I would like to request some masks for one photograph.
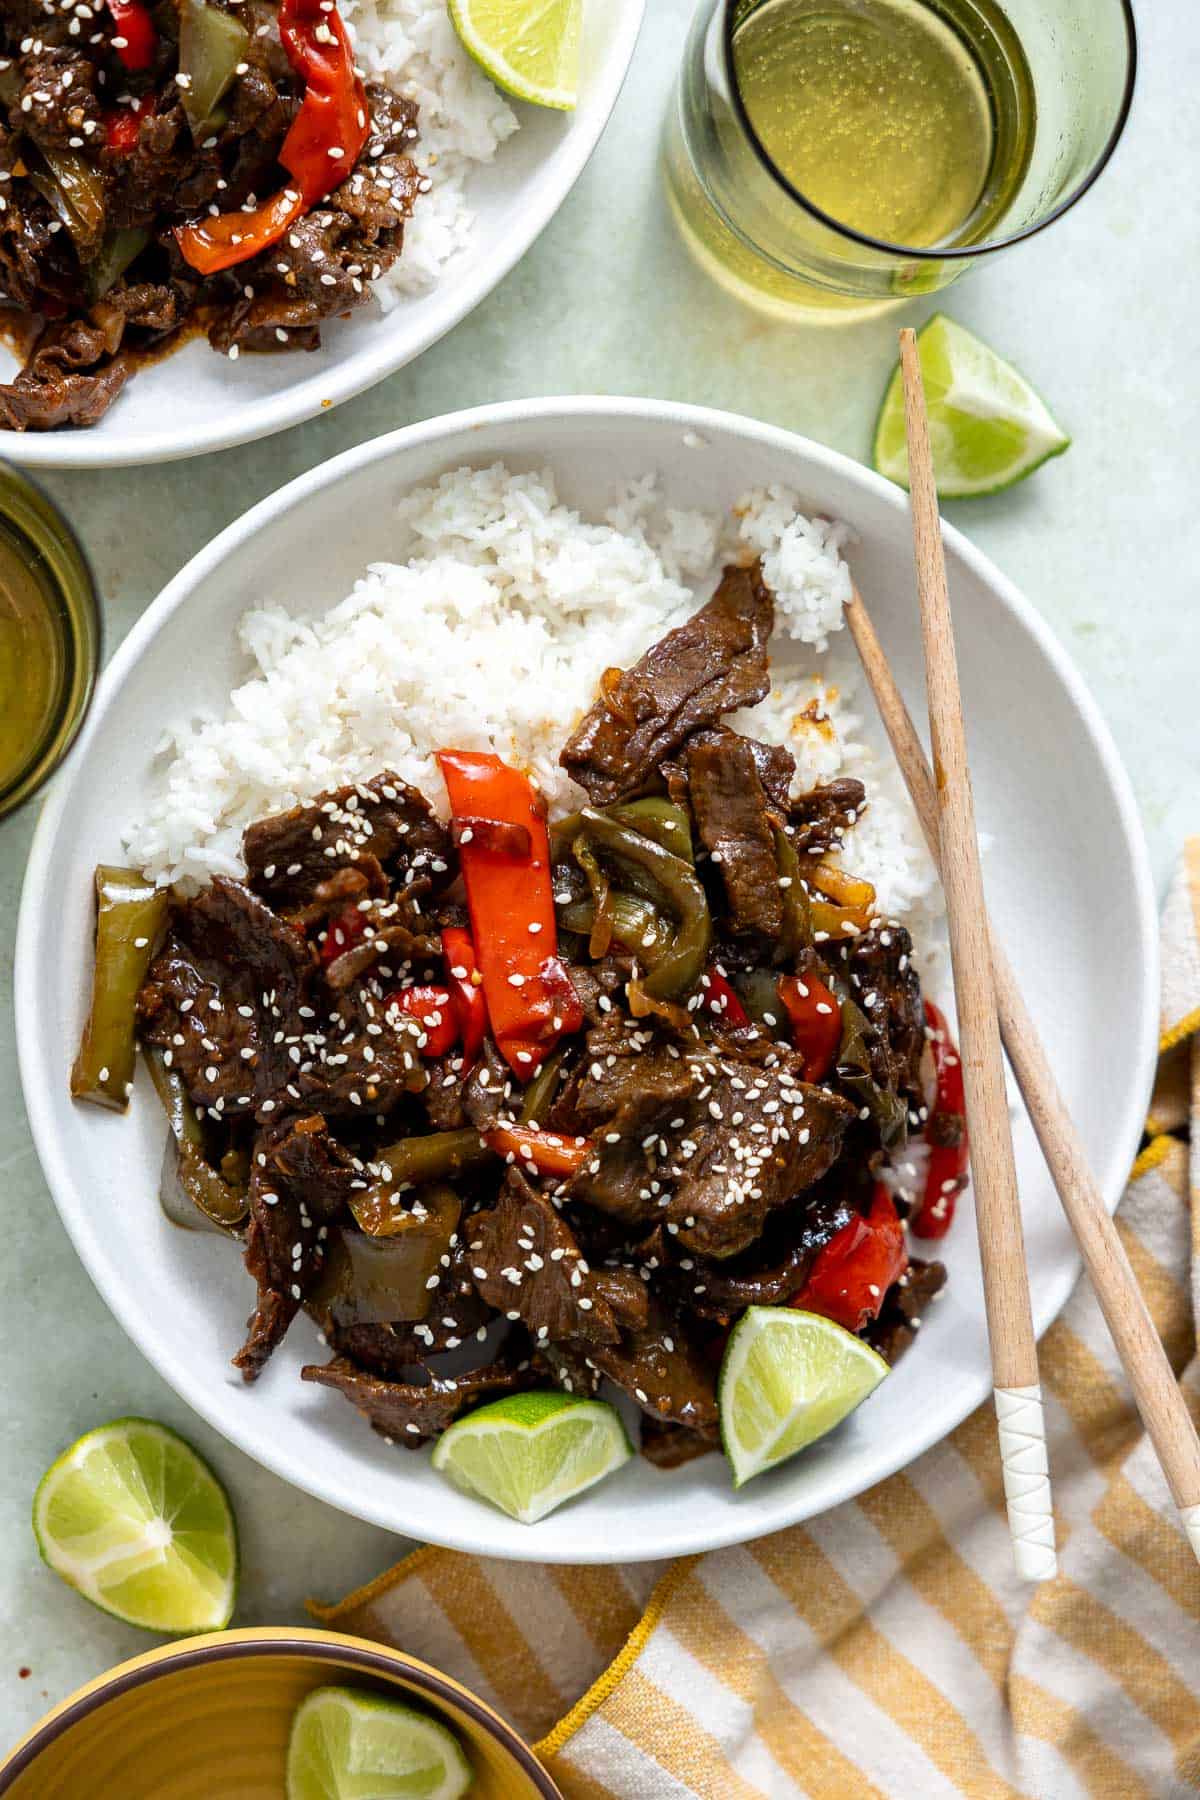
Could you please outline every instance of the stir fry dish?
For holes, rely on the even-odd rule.
[[[31,325],[29,349],[16,379],[0,386],[0,427],[18,431],[92,426],[104,415],[140,362],[191,328],[205,330],[213,348],[235,359],[241,351],[311,349],[319,343],[321,321],[358,307],[401,252],[405,223],[427,182],[411,159],[418,133],[416,106],[380,84],[365,85],[356,72],[344,25],[330,0],[60,0],[2,0],[0,21],[0,296]]]
[[[844,870],[839,855],[867,801],[860,782],[842,778],[795,797],[792,753],[731,730],[722,718],[767,696],[773,599],[757,567],[727,569],[713,598],[627,670],[610,669],[559,758],[582,793],[577,811],[550,820],[527,773],[492,754],[446,747],[437,754],[449,810],[387,771],[250,826],[244,837],[245,881],[219,877],[193,898],[157,889],[125,870],[99,870],[94,1004],[71,1084],[77,1097],[124,1108],[139,1042],[170,1120],[162,1200],[171,1217],[239,1239],[257,1298],[235,1364],[254,1382],[302,1310],[317,1322],[333,1355],[302,1377],[342,1393],[389,1442],[417,1447],[495,1396],[545,1389],[592,1398],[611,1383],[640,1409],[643,1453],[670,1466],[717,1443],[717,1374],[726,1340],[748,1308],[798,1308],[834,1322],[895,1362],[945,1278],[941,1264],[909,1258],[906,1229],[934,1239],[946,1231],[967,1170],[960,1074],[944,1018],[923,1000],[907,930],[876,915],[874,887]]]

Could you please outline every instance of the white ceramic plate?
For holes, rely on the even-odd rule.
[[[241,671],[234,648],[236,620],[263,601],[320,611],[346,592],[367,561],[389,555],[391,504],[405,489],[467,461],[553,466],[565,498],[596,514],[619,476],[658,468],[673,505],[725,509],[746,486],[778,479],[797,487],[810,508],[849,519],[860,536],[851,560],[905,691],[918,708],[921,682],[906,497],[878,476],[812,442],[727,414],[650,402],[579,399],[506,404],[415,426],[350,451],[289,485],[225,531],[181,572],[131,631],[105,674],[85,730],[46,803],[30,859],[19,924],[15,996],[23,1086],[38,1152],[62,1217],[102,1295],[149,1359],[192,1406],[247,1453],[323,1500],[393,1530],[490,1555],[565,1562],[660,1558],[743,1540],[816,1514],[882,1479],[942,1437],[991,1391],[980,1285],[969,1207],[945,1241],[950,1286],[896,1373],[838,1433],[735,1495],[719,1454],[665,1474],[641,1460],[533,1528],[523,1527],[445,1485],[422,1455],[387,1448],[339,1396],[299,1382],[299,1365],[324,1356],[310,1322],[300,1318],[259,1384],[246,1388],[228,1364],[251,1306],[251,1285],[228,1243],[169,1226],[155,1200],[165,1125],[144,1071],[126,1119],[70,1102],[67,1077],[85,1010],[91,959],[91,866],[120,857],[120,830],[146,794],[151,750],[168,718],[190,704],[221,706]],[[1077,675],[1028,604],[958,532],[946,530],[981,825],[994,837],[986,874],[993,907],[1105,1193],[1114,1206],[1139,1140],[1158,1028],[1155,905],[1137,818],[1114,747]],[[1036,1326],[1044,1331],[1066,1299],[1079,1265],[1027,1123],[1020,1122],[1017,1141]]]
[[[0,456],[30,468],[104,468],[165,462],[249,442],[301,422],[367,389],[413,360],[469,314],[521,259],[565,200],[601,136],[629,69],[646,0],[590,0],[584,7],[579,106],[570,114],[513,102],[522,128],[498,150],[494,163],[474,170],[466,194],[477,215],[471,246],[430,291],[406,299],[384,316],[374,303],[322,327],[322,347],[311,353],[242,356],[235,364],[213,352],[204,338],[193,340],[132,379],[110,412],[92,429],[39,433],[0,432]],[[9,379],[17,364],[6,347],[0,346],[0,379]]]

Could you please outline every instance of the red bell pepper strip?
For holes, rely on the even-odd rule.
[[[593,1153],[593,1144],[587,1137],[566,1137],[525,1126],[496,1126],[485,1131],[482,1136],[490,1148],[505,1156],[510,1156],[520,1164],[535,1167],[538,1172],[559,1177],[566,1177],[575,1173]]]
[[[394,1007],[417,1022],[423,1031],[425,1040],[419,1047],[423,1056],[433,1058],[444,1056],[451,1050],[458,1038],[458,1025],[450,989],[434,985],[414,985],[397,990],[388,996],[385,1003],[385,1012]]]
[[[115,26],[114,47],[123,66],[130,71],[144,70],[152,63],[158,42],[158,34],[148,8],[139,0],[107,0],[108,9]]]
[[[472,1065],[480,1052],[487,1029],[487,1011],[475,949],[470,934],[461,927],[446,927],[441,934],[448,982],[466,1064]]]
[[[105,116],[105,135],[106,147],[115,154],[124,155],[130,153],[137,144],[142,120],[155,106],[156,95],[148,94],[133,101],[129,106],[116,109]]]
[[[348,904],[330,920],[320,946],[319,955],[322,965],[327,966],[347,951],[357,946],[365,937],[366,919],[355,904]]]
[[[909,1265],[903,1228],[890,1195],[882,1183],[876,1183],[867,1217],[857,1216],[820,1250],[802,1289],[789,1302],[793,1307],[822,1315],[856,1333],[878,1315],[887,1291]]]
[[[530,1079],[561,1037],[579,1030],[583,1013],[566,969],[558,958],[547,827],[543,809],[528,779],[493,754],[443,750],[437,753],[455,818],[481,817],[524,827],[530,836],[527,855],[475,839],[460,842],[460,856],[475,946],[491,1030],[502,1056],[521,1080]]]
[[[736,1029],[749,1025],[749,1017],[738,995],[727,979],[719,970],[711,968],[702,975],[700,985],[705,1009],[730,1027]]]
[[[935,1099],[924,1132],[929,1154],[923,1191],[909,1224],[915,1235],[928,1240],[943,1238],[953,1221],[958,1194],[966,1187],[969,1161],[969,1142],[965,1116],[965,1096],[960,1056],[941,1010],[927,999],[925,1013],[934,1060],[936,1084]]]
[[[258,209],[211,216],[199,224],[178,227],[175,233],[185,260],[202,275],[211,275],[246,260],[276,241],[305,210],[305,198],[298,187],[288,187]]]
[[[224,214],[178,229],[176,235],[185,260],[202,274],[211,274],[248,259],[278,240],[298,217],[328,195],[352,170],[370,132],[370,115],[365,89],[355,70],[348,39],[337,8],[327,0],[282,0],[278,16],[281,42],[293,68],[306,79],[304,99],[279,152],[279,162],[292,178],[287,188],[256,211]]]
[[[801,976],[783,976],[778,980],[777,991],[790,1020],[792,1044],[803,1058],[803,1078],[810,1083],[822,1080],[833,1067],[841,1041],[842,1030],[840,1004],[829,988],[812,974]]]

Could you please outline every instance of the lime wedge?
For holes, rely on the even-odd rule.
[[[224,1489],[196,1452],[173,1431],[151,1421],[128,1417],[85,1434],[52,1465],[39,1484],[33,1506],[33,1528],[42,1559],[85,1598],[126,1623],[162,1633],[181,1634],[223,1629],[229,1622],[237,1593],[237,1549],[235,1521]]]
[[[290,1734],[287,1763],[287,1800],[436,1800],[458,1800],[472,1783],[472,1771],[456,1738],[444,1726],[400,1702],[341,1687],[325,1687],[312,1692],[296,1711]]]
[[[449,13],[459,37],[469,54],[500,89],[516,98],[561,110],[570,110],[576,106],[579,63],[579,43],[582,0],[449,0]]]
[[[509,1396],[483,1407],[447,1429],[434,1450],[433,1466],[464,1490],[479,1495],[522,1523],[533,1523],[621,1466],[634,1452],[616,1409],[604,1403],[558,1393],[539,1391]]]
[[[926,395],[938,495],[947,499],[986,495],[1010,487],[1071,444],[1035,391],[1013,367],[967,330],[940,313],[926,324],[917,339]],[[902,385],[898,364],[889,382],[877,420],[873,452],[874,468],[900,485],[908,486],[908,471]]]
[[[735,1488],[794,1454],[834,1428],[877,1387],[889,1372],[888,1364],[868,1345],[825,1317],[785,1307],[750,1306],[729,1337],[721,1366],[718,1395],[722,1443],[733,1470]]]

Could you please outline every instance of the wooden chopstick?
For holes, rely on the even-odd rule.
[[[1076,1238],[1088,1274],[1194,1553],[1200,1558],[1200,1439],[1115,1225],[1087,1161],[1086,1154],[1004,948],[989,929],[994,988],[1002,1040],[1065,1213]],[[845,618],[935,863],[939,861],[937,804],[932,771],[861,594],[856,588]]]
[[[913,539],[924,648],[942,883],[945,894],[970,1145],[970,1158],[1008,1519],[1018,1574],[1031,1581],[1052,1578],[1057,1568],[1044,1420],[1015,1165],[951,616],[923,385],[914,331],[900,332],[900,358],[905,401]]]

